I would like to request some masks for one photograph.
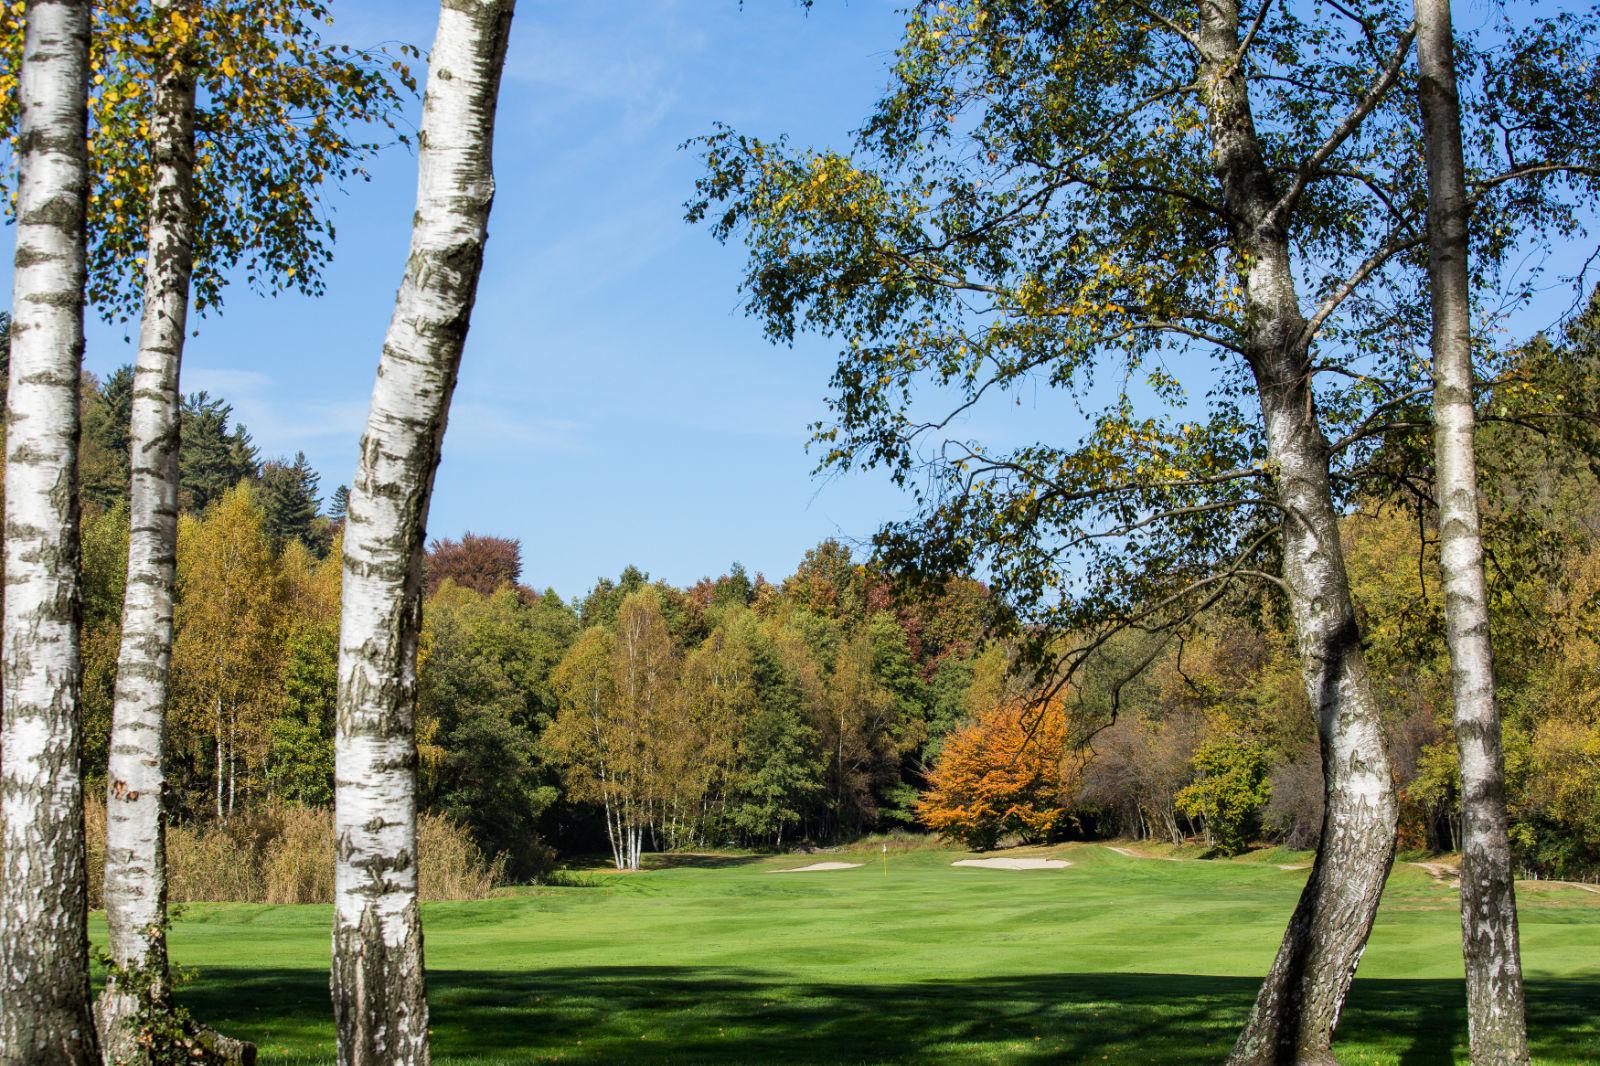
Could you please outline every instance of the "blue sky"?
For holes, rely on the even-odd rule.
[[[905,505],[881,476],[816,482],[805,446],[808,422],[819,417],[832,362],[825,343],[774,349],[736,308],[742,254],[681,221],[698,163],[677,145],[719,120],[804,141],[841,142],[877,97],[901,23],[890,3],[866,0],[824,4],[809,14],[785,0],[620,0],[562,4],[524,0],[517,13],[498,119],[496,151],[497,193],[486,262],[429,523],[429,536],[457,536],[465,530],[515,536],[524,542],[525,580],[572,596],[631,562],[677,584],[722,571],[734,560],[777,577],[790,571],[805,549],[827,535],[861,539]],[[403,263],[415,188],[415,158],[395,149],[337,204],[338,245],[325,297],[265,300],[235,288],[221,317],[204,320],[186,352],[183,387],[226,396],[268,457],[303,450],[322,474],[324,491],[350,479],[379,349]],[[356,44],[401,40],[428,47],[438,9],[435,0],[335,0],[336,36]],[[92,326],[87,363],[98,374],[132,358],[121,329]]]

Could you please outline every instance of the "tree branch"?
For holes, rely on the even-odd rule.
[[[1182,26],[1138,0],[1133,0],[1131,6],[1150,19],[1181,38],[1198,52],[1201,47],[1198,35]]]
[[[1356,106],[1338,125],[1302,165],[1290,187],[1268,215],[1269,223],[1281,224],[1295,207],[1313,173],[1320,168],[1356,130],[1382,99],[1398,78],[1415,36],[1415,24],[1410,24],[1401,34],[1387,64]]]
[[[1425,238],[1422,233],[1413,231],[1409,233],[1397,230],[1391,233],[1390,237],[1327,297],[1308,321],[1296,343],[1301,347],[1308,347],[1327,319],[1363,282],[1394,256],[1421,244]]]

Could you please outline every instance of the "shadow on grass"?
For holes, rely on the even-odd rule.
[[[675,869],[729,869],[755,864],[763,861],[773,856],[755,854],[735,855],[693,852],[664,852],[644,855],[644,866],[650,870]]]
[[[608,888],[610,884],[603,874],[590,870],[557,869],[549,873],[544,880],[535,885],[513,885],[509,891],[513,893],[528,888]]]
[[[642,855],[643,870],[648,871],[675,869],[701,869],[710,870],[735,868],[755,864],[773,857],[772,855],[752,854],[737,855],[696,852],[653,852]],[[629,872],[616,870],[611,857],[601,854],[577,857],[556,874],[599,875],[612,875],[627,876]]]
[[[1066,974],[888,984],[835,984],[786,981],[766,972],[668,967],[609,967],[512,972],[433,971],[429,975],[434,1057],[439,1063],[514,1063],[551,1060],[629,1063],[901,1063],[939,1061],[1191,1063],[1222,1060],[1257,990],[1253,978],[1144,974]],[[325,974],[302,970],[211,970],[182,997],[199,1018],[261,1044],[264,1063],[329,1061],[332,1055]],[[1465,1041],[1462,982],[1435,980],[1357,980],[1341,1026],[1340,1043],[1352,1063],[1380,1057],[1409,1066],[1448,1062]],[[1595,981],[1540,981],[1530,984],[1530,1027],[1538,1059],[1581,1062],[1600,1057]]]

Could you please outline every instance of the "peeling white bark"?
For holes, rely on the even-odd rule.
[[[1332,1063],[1332,1035],[1371,928],[1394,852],[1397,807],[1380,717],[1366,667],[1332,499],[1328,452],[1310,386],[1311,357],[1302,339],[1307,325],[1297,297],[1287,223],[1276,210],[1278,193],[1259,146],[1245,77],[1235,61],[1241,40],[1237,0],[1205,0],[1199,6],[1200,69],[1215,173],[1222,184],[1233,251],[1245,264],[1243,281],[1248,323],[1244,346],[1256,382],[1283,520],[1283,567],[1306,691],[1317,720],[1325,782],[1324,821],[1314,866],[1248,1020],[1228,1060],[1233,1064]]]
[[[0,741],[0,1062],[4,1066],[85,1066],[98,1060],[89,993],[81,777],[77,471],[85,273],[85,213],[88,179],[86,96],[90,14],[87,0],[35,0],[27,5],[20,81],[19,168],[10,378],[7,411],[4,530],[5,572],[3,639],[0,649],[4,718]]]
[[[192,270],[195,83],[188,65],[175,60],[154,87],[150,131],[153,156],[143,303],[130,426],[131,477],[129,549],[107,780],[107,835],[104,893],[110,955],[122,966],[153,968],[164,989],[167,963],[164,927],[166,908],[162,762],[172,643],[179,476],[179,378]],[[124,1022],[138,1002],[110,981],[96,1004],[100,1041],[108,1063],[136,1055],[135,1034]],[[153,0],[157,14],[171,8],[172,0]]]
[[[515,0],[443,0],[429,70],[419,142],[418,196],[409,257],[384,347],[350,497],[344,545],[336,762],[336,896],[331,983],[337,1025],[339,1062],[348,1066],[425,1066],[429,1061],[421,929],[417,901],[414,716],[422,554],[429,501],[481,266],[493,186],[491,155],[495,107]]]
[[[1433,330],[1432,340],[1434,440],[1446,630],[1451,657],[1454,712],[1462,790],[1461,907],[1471,1058],[1475,1066],[1521,1066],[1529,1061],[1518,928],[1505,799],[1500,715],[1496,704],[1488,606],[1478,508],[1471,350],[1467,205],[1449,0],[1415,0],[1420,102],[1425,135],[1429,186],[1428,234]]]

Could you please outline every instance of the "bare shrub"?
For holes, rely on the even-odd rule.
[[[88,879],[89,906],[92,910],[103,907],[103,887],[107,830],[107,815],[104,801],[97,795],[85,795],[84,813],[86,846],[86,875]]]
[[[486,898],[503,879],[504,857],[490,864],[462,826],[443,815],[424,813],[419,817],[418,836],[419,868],[419,893],[424,900],[469,900]]]
[[[331,902],[334,894],[334,836],[331,811],[325,808],[290,806],[281,809],[276,837],[262,858],[265,902],[283,904]]]
[[[1324,783],[1320,751],[1313,743],[1305,747],[1291,760],[1274,765],[1271,776],[1271,797],[1263,813],[1263,824],[1270,834],[1285,846],[1297,849],[1313,849],[1319,840],[1323,815]]]
[[[1198,716],[1178,710],[1161,719],[1127,713],[1096,736],[1079,777],[1074,801],[1085,809],[1100,812],[1116,834],[1137,839],[1162,838],[1175,845],[1182,844],[1185,835],[1175,801],[1176,794],[1192,777],[1191,763],[1202,731]]]
[[[226,822],[169,826],[167,831],[168,891],[170,902],[260,902],[276,904],[330,903],[334,892],[334,839],[331,809],[276,804],[240,814]],[[424,813],[419,818],[419,889],[424,900],[469,900],[486,898],[504,879],[504,861],[489,862],[464,828],[446,816]],[[105,802],[90,796],[84,806],[91,908],[101,908],[106,834]]]

